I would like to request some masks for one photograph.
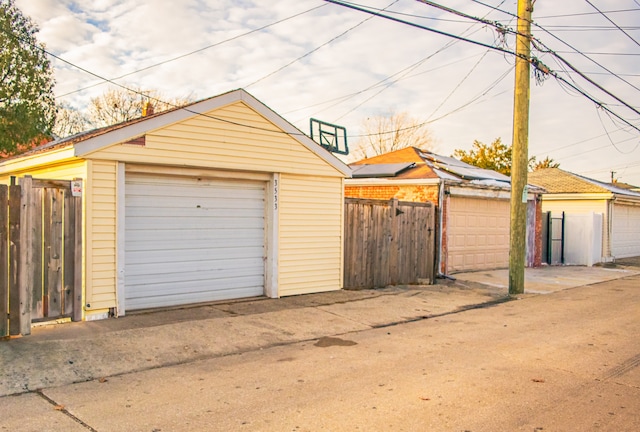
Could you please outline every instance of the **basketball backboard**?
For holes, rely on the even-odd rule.
[[[332,124],[311,118],[310,120],[311,138],[321,146],[333,153],[346,155],[349,153],[347,144],[346,129],[343,127]]]

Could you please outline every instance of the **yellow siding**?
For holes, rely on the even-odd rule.
[[[556,201],[552,200],[542,200],[542,211],[545,212],[550,211],[554,212],[577,213],[588,213],[592,212],[597,213],[603,213],[606,215],[607,211],[606,200],[560,200]]]
[[[282,175],[280,183],[279,204],[279,295],[283,296],[342,289],[342,277],[343,259],[342,254],[343,232],[343,180],[340,178]]]
[[[203,116],[196,116],[147,134],[145,146],[126,144],[117,144],[90,154],[88,158],[117,160],[125,162],[237,170],[330,176],[341,176],[343,175],[289,135],[283,133],[269,121],[243,103],[239,102],[212,111]]]
[[[52,165],[46,165],[42,166],[34,165],[33,167],[16,172],[13,172],[2,178],[2,182],[6,184],[10,181],[10,176],[22,177],[26,175],[30,175],[34,178],[43,179],[66,180],[71,180],[75,178],[86,178],[86,162],[83,160],[73,160],[65,163],[59,163]]]
[[[116,307],[116,201],[117,163],[110,161],[88,161],[89,180],[85,187],[86,219],[86,248],[87,260],[86,299],[85,304],[90,305],[86,307],[86,314],[107,312],[108,308]]]

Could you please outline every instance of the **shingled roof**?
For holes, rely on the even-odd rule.
[[[395,151],[362,160],[351,164],[354,178],[361,178],[384,177],[401,180],[438,179],[465,181],[491,186],[506,188],[510,187],[510,178],[500,173],[470,165],[454,158],[442,156],[414,147],[407,147]],[[402,169],[397,169],[400,164],[410,164]]]
[[[640,194],[602,182],[575,174],[558,168],[547,168],[535,171],[528,174],[528,183],[544,188],[549,193],[562,193],[569,194],[573,193],[577,194],[582,193],[612,193],[635,196],[640,196]]]

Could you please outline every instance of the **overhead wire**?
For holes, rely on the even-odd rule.
[[[629,34],[617,24],[612,20],[603,12],[598,8],[590,1],[589,0],[585,0],[586,2],[587,3],[591,6],[600,14],[611,23],[625,35],[632,41],[637,45],[640,46],[640,42],[636,40]]]
[[[544,19],[555,18],[572,17],[592,15],[597,15],[599,12],[580,12],[582,13],[562,14],[557,15],[537,16],[535,20]],[[613,10],[605,11],[603,12],[609,14],[614,13],[618,13],[639,12],[640,9],[633,8],[631,9],[627,9]],[[637,1],[636,4],[640,5]]]
[[[301,12],[273,22],[232,37],[226,39],[203,47],[156,63],[137,70],[126,73],[110,79],[113,81],[119,80],[126,77],[161,66],[204,51],[224,44],[241,38],[254,33],[259,32],[268,28],[306,14],[326,6],[326,4],[322,4]],[[104,80],[100,82],[56,96],[60,98],[95,87],[104,84]]]
[[[132,93],[137,94],[151,100],[162,103],[175,109],[183,110],[192,114],[215,120],[221,122],[251,129],[293,136],[308,136],[301,132],[297,133],[289,132],[278,129],[271,129],[263,127],[246,124],[196,111],[192,110],[187,107],[168,102],[135,89],[132,89],[124,85],[104,77],[81,66],[75,64],[49,51],[43,47],[26,39],[18,37],[6,29],[0,27],[0,30],[11,37],[28,44],[34,48],[66,64],[92,76]]]
[[[532,25],[538,28],[565,45],[588,60],[595,64],[613,76],[624,82],[629,85],[635,89],[640,91],[640,88],[631,83],[590,57],[567,42],[557,36],[533,20]],[[471,0],[476,3],[516,18],[518,17],[517,15],[494,6],[479,0]]]
[[[305,58],[327,45],[342,37],[348,33],[372,19],[374,17],[368,17],[357,24],[353,26],[336,36],[310,51],[266,75],[246,85],[245,88],[250,87],[270,77],[292,65],[297,62]],[[394,0],[387,6],[382,10],[389,8],[400,0]]]

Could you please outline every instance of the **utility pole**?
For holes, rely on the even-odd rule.
[[[510,244],[509,267],[509,295],[521,294],[524,292],[524,273],[526,250],[527,182],[528,158],[528,137],[530,82],[530,35],[532,7],[532,0],[518,0],[518,19],[517,23],[515,79],[513,126],[510,213]]]

